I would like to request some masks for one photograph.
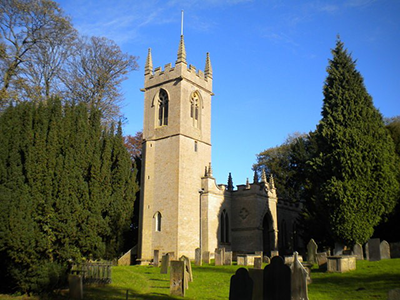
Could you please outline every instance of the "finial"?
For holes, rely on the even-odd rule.
[[[184,14],[184,10],[181,10],[181,36],[183,36],[183,24]]]
[[[246,180],[246,189],[250,189],[251,188],[248,177]]]
[[[209,54],[207,51],[206,62],[204,73],[205,77],[205,78],[209,78],[212,79],[212,68],[210,59]]]
[[[151,48],[149,48],[148,51],[148,53],[145,66],[145,75],[147,75],[152,74],[153,70],[153,65],[151,52]]]
[[[179,47],[178,52],[176,64],[181,63],[185,63],[186,65],[186,53],[184,41],[184,37],[185,36],[181,35]]]
[[[228,178],[228,185],[227,189],[230,191],[234,190],[233,189],[233,182],[232,178],[231,173],[229,173]]]
[[[209,164],[208,173],[208,177],[212,177],[213,173],[212,175],[212,171],[211,162]]]
[[[269,180],[269,184],[270,182],[271,189],[274,189],[275,187],[273,175],[271,173]]]
[[[267,183],[267,179],[264,167],[262,170],[261,178],[261,182],[266,183]]]
[[[208,177],[208,171],[207,166],[205,166],[205,170],[204,177]]]
[[[253,184],[254,183],[258,183],[259,182],[259,178],[258,175],[257,170],[254,170]]]

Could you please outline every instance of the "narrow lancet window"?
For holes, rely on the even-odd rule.
[[[158,125],[161,126],[168,125],[168,117],[169,101],[167,92],[165,90],[161,89],[159,93],[158,110]]]
[[[160,232],[161,230],[161,223],[162,217],[160,212],[157,212],[154,216],[155,226],[155,230],[156,232]]]
[[[227,213],[226,210],[223,210],[220,216],[220,239],[221,243],[229,243],[229,218]]]
[[[190,102],[190,116],[192,120],[193,124],[194,127],[198,127],[199,117],[199,109],[200,103],[199,96],[197,92],[194,92],[191,97]]]

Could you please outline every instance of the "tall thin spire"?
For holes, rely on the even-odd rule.
[[[258,183],[259,181],[259,179],[257,171],[255,170],[254,172],[253,183]]]
[[[263,167],[261,177],[261,182],[266,183],[267,183],[267,179],[265,170]]]
[[[181,63],[185,63],[186,65],[186,53],[184,41],[184,37],[185,36],[181,35],[179,47],[178,52],[176,64]]]
[[[227,189],[230,191],[234,190],[233,189],[233,182],[232,178],[231,173],[229,173],[228,180],[228,185]]]
[[[151,52],[151,48],[149,48],[148,51],[148,53],[145,66],[145,75],[153,74],[152,73],[153,69],[153,65]]]
[[[206,62],[205,68],[204,70],[204,74],[206,78],[208,78],[212,79],[212,68],[209,54],[207,51]]]

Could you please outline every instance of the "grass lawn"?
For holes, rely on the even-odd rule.
[[[330,300],[379,299],[386,300],[388,291],[394,288],[400,288],[400,258],[376,262],[362,261],[357,261],[357,270],[341,274],[329,274],[313,268],[311,277],[313,282],[309,286],[309,300]],[[126,299],[127,290],[130,299],[177,299],[169,296],[169,274],[160,274],[160,269],[149,266],[128,266],[124,267],[112,267],[112,284],[100,287],[85,287],[84,292],[85,299],[101,300]],[[207,266],[197,267],[192,264],[194,281],[190,283],[184,299],[228,299],[230,278],[239,266]],[[14,300],[25,299],[45,299],[43,298],[30,298],[6,296],[0,295],[0,299]],[[68,299],[68,296],[61,296],[55,299]]]

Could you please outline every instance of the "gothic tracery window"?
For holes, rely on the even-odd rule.
[[[198,127],[199,117],[199,111],[200,103],[199,96],[197,92],[194,92],[191,97],[190,102],[190,116],[193,122],[193,126],[196,127]]]
[[[159,126],[168,125],[168,111],[169,101],[167,92],[165,90],[161,89],[159,93],[158,106],[158,124]]]

